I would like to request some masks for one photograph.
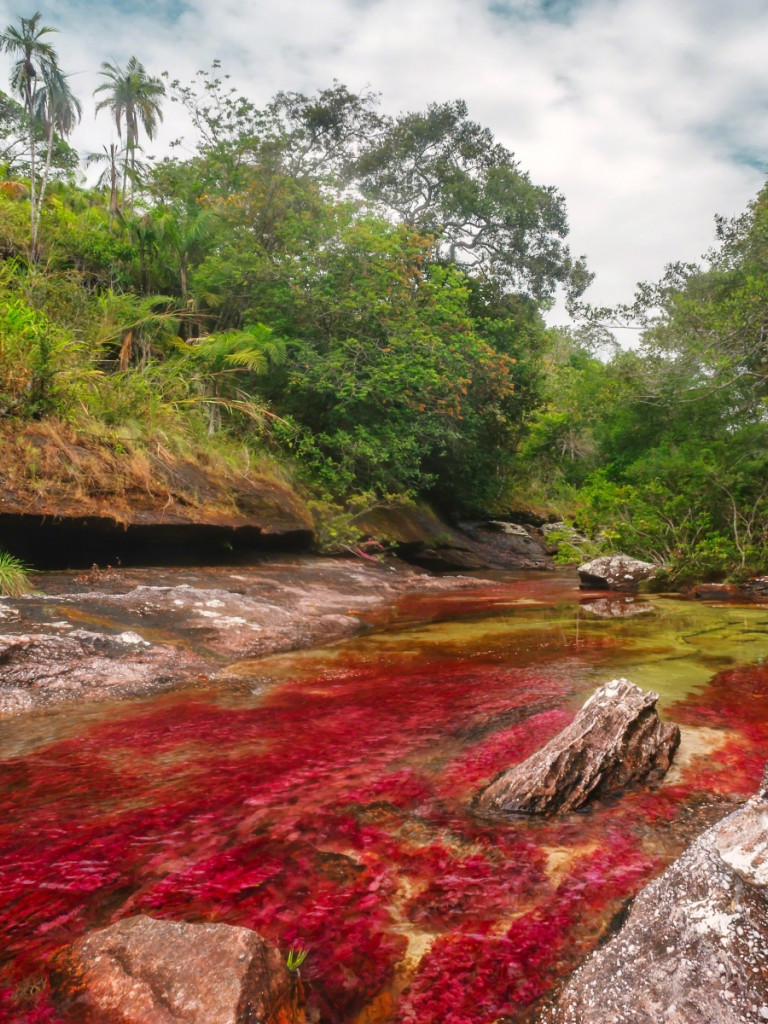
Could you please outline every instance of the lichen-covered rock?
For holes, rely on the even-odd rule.
[[[563,990],[555,1007],[543,1013],[540,1024],[763,1024],[768,1020],[768,770],[758,795],[702,835],[662,877],[650,883],[636,899],[622,931],[578,969]]]
[[[620,791],[633,782],[660,779],[668,769],[680,739],[679,726],[660,722],[655,707],[658,696],[654,691],[644,692],[626,679],[616,679],[604,685],[589,698],[573,722],[526,761],[504,772],[478,795],[475,806],[482,812],[543,814],[575,810],[594,796]]]
[[[269,945],[253,930],[221,924],[196,924],[153,919],[140,914],[89,934],[57,954],[52,963],[51,989],[57,1009],[75,1024],[269,1024],[303,1019],[295,1011],[292,981],[279,950]]]
[[[641,581],[654,577],[658,571],[658,567],[652,563],[640,561],[625,554],[618,554],[599,557],[579,566],[578,572],[582,589],[634,590]]]

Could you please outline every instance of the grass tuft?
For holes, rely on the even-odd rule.
[[[24,563],[14,556],[0,549],[0,596],[18,597],[31,592],[31,587],[28,577],[30,570]]]

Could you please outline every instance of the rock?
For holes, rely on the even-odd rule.
[[[588,589],[633,590],[642,581],[654,577],[658,571],[658,567],[652,563],[644,562],[621,553],[609,556],[602,556],[578,566],[581,588]]]
[[[70,628],[66,621],[54,624],[67,633],[25,632],[0,634],[0,719],[15,716],[57,703],[74,700],[99,700],[142,695],[174,685],[187,684],[207,670],[209,664],[193,652],[170,644],[152,644],[135,632],[106,633]]]
[[[745,581],[739,588],[740,592],[747,597],[761,599],[768,596],[768,576],[753,577]]]
[[[488,520],[488,527],[508,535],[526,538],[530,536],[529,530],[523,525],[501,520]]]
[[[211,458],[201,451],[194,457],[182,458],[162,449],[139,458],[116,453],[114,444],[58,422],[42,420],[25,425],[0,423],[0,445],[4,454],[0,474],[0,526],[4,547],[28,562],[68,567],[98,562],[114,564],[146,561],[148,549],[160,563],[174,550],[182,556],[187,545],[195,545],[198,551],[216,550],[219,545],[268,549],[276,547],[306,548],[314,536],[312,517],[298,494],[284,482],[256,472],[247,475],[232,468],[225,459]]]
[[[550,552],[538,531],[533,528],[507,521],[497,520],[490,520],[486,523],[472,524],[462,524],[464,530],[477,540],[488,543],[489,539],[502,547],[504,551],[510,554],[530,561],[540,563],[549,559]],[[495,538],[489,538],[487,534],[496,532],[504,535],[501,543]]]
[[[540,538],[523,526],[504,521],[458,521],[450,526],[426,506],[413,503],[392,504],[374,506],[355,517],[352,524],[368,537],[393,544],[399,557],[431,571],[470,571],[479,569],[550,568],[553,562]]]
[[[651,882],[635,900],[627,920],[619,934],[597,952],[569,980],[554,1007],[543,1013],[540,1024],[761,1024],[768,1019],[768,770],[758,795],[700,836],[663,876]]]
[[[66,635],[18,633],[0,635],[0,717],[24,713],[36,707],[58,701],[86,696],[90,699],[112,696],[136,695],[154,691],[171,681],[182,682],[201,672],[206,664],[191,652],[181,650],[170,644],[150,644],[136,633],[128,631],[116,634],[97,633],[84,630],[73,630]]]
[[[181,687],[207,687],[225,680],[239,680],[254,673],[249,659],[348,637],[393,613],[401,597],[488,586],[487,582],[467,577],[434,577],[404,566],[358,560],[283,556],[267,559],[254,566],[231,568],[93,570],[86,574],[38,574],[36,584],[44,591],[0,601],[0,718],[15,716],[62,701],[115,699]]]
[[[121,920],[109,927],[86,935],[54,956],[51,972],[51,989],[56,1008],[75,1024],[262,1024],[303,1020],[303,1016],[291,1016],[291,978],[279,951],[265,942],[255,931],[223,924],[195,924],[152,919],[142,915]]]
[[[646,693],[626,679],[616,679],[604,685],[589,698],[571,724],[526,761],[504,772],[476,797],[476,807],[483,812],[540,814],[573,811],[593,797],[620,791],[632,782],[657,781],[667,772],[680,738],[678,725],[661,723],[654,708],[659,695],[650,690]]]

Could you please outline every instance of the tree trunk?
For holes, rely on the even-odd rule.
[[[34,108],[33,95],[30,85],[28,75],[25,86],[27,112],[29,120],[30,180],[30,258],[32,263],[36,263],[36,237],[35,222],[36,204],[35,181],[36,170],[35,159],[34,119],[33,112]]]
[[[118,181],[117,158],[116,146],[113,142],[110,146],[110,194],[109,217],[109,227],[112,228],[115,215],[119,212],[118,191]]]
[[[38,236],[41,218],[43,200],[49,179],[51,162],[54,130],[53,120],[49,126],[45,166],[40,189],[37,201],[37,210],[35,216],[35,243]]]

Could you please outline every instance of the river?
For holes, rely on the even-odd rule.
[[[768,750],[768,606],[699,604],[672,595],[641,598],[579,593],[575,577],[560,573],[509,575],[463,591],[403,596],[361,634],[327,646],[229,662],[227,682],[118,702],[72,703],[0,722],[0,1020],[23,1024],[59,1024],[46,987],[45,964],[52,951],[91,929],[135,913],[178,919],[219,921],[251,927],[284,949],[308,950],[302,970],[311,1016],[325,1024],[485,1024],[528,1020],[550,991],[619,923],[629,900],[703,829],[756,789]],[[485,820],[472,813],[472,796],[501,770],[525,758],[566,725],[594,687],[619,675],[658,692],[660,715],[681,724],[684,741],[663,785],[640,788],[562,818]],[[159,624],[123,616],[119,628],[150,631]],[[48,617],[68,614],[57,604]]]

